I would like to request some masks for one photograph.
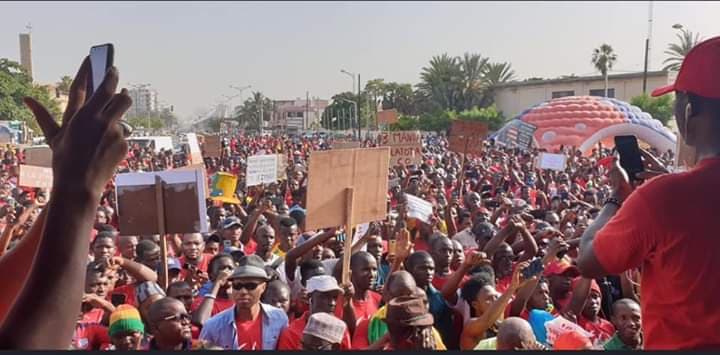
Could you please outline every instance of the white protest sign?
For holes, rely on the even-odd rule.
[[[558,171],[564,171],[566,164],[566,157],[564,154],[540,153],[538,160],[540,169],[548,169]]]
[[[407,201],[407,215],[412,218],[416,218],[426,223],[429,223],[433,211],[431,203],[424,200],[418,197],[409,194],[405,194]]]
[[[188,147],[189,145],[191,165],[203,164],[203,160],[202,155],[198,141],[197,136],[194,132],[186,134]]]
[[[355,245],[365,234],[369,228],[370,223],[364,223],[356,226],[355,233],[353,237],[352,244]],[[367,249],[367,244],[365,244],[361,249],[362,251],[366,251]]]
[[[558,336],[568,332],[576,332],[580,334],[589,338],[593,335],[589,333],[582,328],[578,325],[566,319],[560,316],[550,321],[546,322],[545,326],[547,337],[547,343],[553,345]]]
[[[278,157],[275,153],[270,155],[257,155],[248,157],[247,161],[246,180],[246,186],[253,186],[260,185],[264,183],[271,183],[277,181],[278,165]]]
[[[461,231],[454,235],[451,239],[458,241],[462,245],[463,249],[467,249],[478,248],[477,242],[476,242],[475,237],[471,232],[469,228],[467,228]]]
[[[52,188],[53,180],[53,172],[52,168],[20,164],[19,169],[18,185],[24,187],[43,188],[48,189]]]

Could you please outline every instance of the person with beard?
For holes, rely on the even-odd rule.
[[[196,270],[207,273],[208,269],[208,265],[212,256],[204,253],[205,245],[204,241],[200,233],[187,233],[182,235],[181,251],[183,255],[178,259],[183,268],[181,276],[184,280],[189,275],[187,274]]]
[[[634,300],[625,298],[617,301],[613,304],[613,316],[610,318],[617,331],[611,339],[603,346],[605,350],[640,350],[642,347],[642,336],[641,325],[642,321],[640,305]]]
[[[338,285],[336,280],[332,276],[326,275],[318,275],[309,279],[307,283],[307,291],[310,306],[309,311],[293,321],[289,325],[280,335],[278,343],[278,350],[302,350],[302,333],[308,323],[308,319],[311,315],[324,312],[330,314],[334,312],[339,296],[343,294],[343,290]],[[340,350],[349,350],[351,346],[349,333],[346,330],[341,342]]]
[[[192,340],[191,318],[182,302],[173,298],[167,297],[159,300],[152,304],[149,310],[148,323],[149,331],[153,336],[149,344],[149,350],[173,351],[186,350],[193,350],[198,347],[198,342]]]
[[[377,311],[380,305],[382,297],[379,293],[371,290],[377,276],[377,263],[374,256],[366,252],[358,251],[351,256],[350,261],[351,276],[350,274],[351,285],[343,285],[345,292],[338,297],[338,301],[335,310],[335,315],[339,318],[344,320],[349,327],[350,333],[354,333],[358,321],[369,318]]]
[[[229,297],[228,291],[231,286],[229,279],[235,268],[235,263],[232,256],[227,254],[219,254],[212,258],[209,264],[210,273],[209,290],[206,294],[201,292],[201,297],[196,298],[191,307],[192,317],[192,322],[197,326],[202,326],[211,317],[233,306],[234,302]]]
[[[270,225],[264,225],[256,230],[255,237],[257,244],[255,254],[262,258],[266,265],[276,267],[283,259],[271,251],[275,243],[275,231]]]

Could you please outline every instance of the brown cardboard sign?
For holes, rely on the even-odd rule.
[[[19,185],[24,187],[41,188],[48,189],[52,188],[53,180],[53,172],[52,168],[28,165],[19,165]]]
[[[361,146],[361,142],[353,141],[337,141],[332,144],[333,149],[353,149],[360,148]]]
[[[386,196],[388,188],[388,175],[390,148],[378,148],[314,151],[309,158],[306,229],[310,230],[347,225],[347,188],[351,187],[353,191],[353,206],[351,218],[352,223],[357,224],[385,219],[387,213]]]
[[[402,163],[406,165],[419,165],[422,161],[422,137],[419,131],[397,131],[393,132],[384,132],[379,135],[378,138],[380,146],[386,146],[391,147],[390,156],[391,165],[396,166]]]
[[[49,147],[45,146],[37,146],[35,147],[29,147],[25,149],[24,154],[25,159],[24,163],[28,165],[52,168],[52,151]]]
[[[204,157],[208,157],[212,158],[217,157],[221,157],[222,149],[222,138],[218,135],[211,136],[206,136],[202,148],[202,154]]]
[[[393,124],[398,122],[398,111],[395,109],[388,109],[390,110],[385,110],[377,112],[377,123],[380,124]]]
[[[449,149],[457,153],[479,154],[482,152],[483,142],[488,133],[488,126],[486,122],[468,121],[454,121],[452,124],[449,139]]]
[[[186,134],[187,139],[187,143],[189,147],[190,159],[190,165],[200,165],[204,163],[204,162],[198,141],[198,137],[194,132]]]
[[[156,196],[155,176],[159,176],[163,182],[163,203],[165,214],[163,219],[165,222],[164,231],[169,234],[180,233],[204,233],[208,231],[202,173],[198,170],[172,170],[152,173],[136,173],[118,174],[116,178],[117,208],[121,235],[147,235],[158,234],[162,231],[158,223],[158,202]]]

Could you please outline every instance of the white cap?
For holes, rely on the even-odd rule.
[[[303,333],[309,335],[325,340],[333,344],[339,344],[341,343],[346,330],[346,324],[335,316],[324,312],[320,312],[310,315]]]
[[[337,282],[335,278],[331,276],[327,275],[318,275],[314,276],[307,280],[307,293],[309,294],[315,291],[323,292],[338,291],[343,294],[343,290],[339,287]]]

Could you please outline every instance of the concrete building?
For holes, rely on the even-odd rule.
[[[536,104],[555,98],[567,96],[604,96],[604,76],[571,77],[545,80],[534,80],[511,82],[497,86],[495,94],[495,102],[498,109],[508,118],[512,118]],[[614,98],[628,102],[634,97],[642,94],[643,72],[635,73],[608,75],[608,97]],[[647,91],[648,95],[653,89],[673,83],[677,72],[654,71],[647,74]]]
[[[322,100],[315,97],[310,99],[280,100],[274,101],[274,111],[271,118],[271,125],[273,129],[287,133],[297,133],[298,131],[319,128],[322,115],[329,104],[329,100]]]
[[[33,78],[32,61],[31,38],[31,33],[19,33],[20,57],[20,63],[22,67],[26,69],[27,72],[31,79]]]
[[[134,117],[147,115],[151,113],[159,110],[157,92],[148,85],[145,85],[133,88],[128,91],[129,96],[132,98],[133,103],[127,114]]]

